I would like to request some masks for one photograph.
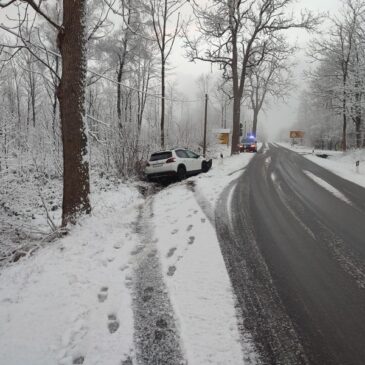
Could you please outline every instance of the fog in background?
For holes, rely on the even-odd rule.
[[[300,95],[305,85],[305,81],[303,71],[311,66],[311,61],[307,54],[310,49],[310,40],[319,35],[316,33],[311,33],[301,30],[290,29],[287,33],[289,40],[300,48],[295,58],[297,64],[293,72],[295,76],[295,86],[290,96],[285,102],[280,100],[270,100],[270,104],[265,110],[260,112],[259,119],[259,139],[265,139],[273,141],[280,139],[287,136],[292,123],[296,122],[298,104]],[[200,90],[197,81],[200,76],[204,74],[210,75],[212,80],[219,78],[220,74],[216,67],[211,66],[211,64],[202,62],[190,62],[184,57],[183,40],[178,38],[169,62],[169,69],[168,73],[167,84],[173,87],[174,91],[178,91],[183,94],[185,98],[195,98],[204,96]],[[308,9],[314,12],[318,12],[333,15],[338,11],[341,6],[341,0],[298,0],[294,7],[295,12],[299,12],[303,9]],[[218,117],[219,105],[215,110],[211,107],[215,104],[214,97],[210,95],[210,117],[217,121]],[[250,109],[244,109],[242,115],[242,122],[246,122],[248,126],[252,120]],[[188,3],[183,8],[184,16],[188,17],[192,13]],[[197,105],[191,105],[191,110],[195,111],[199,109],[199,115],[203,110],[203,101],[201,106]],[[0,10],[0,24],[7,22],[4,11]],[[7,15],[16,17],[15,9],[7,9]],[[194,119],[198,122],[203,119],[203,115],[194,116]],[[326,23],[324,22],[320,29],[325,29]],[[229,127],[232,121],[226,126]]]
[[[311,67],[311,59],[307,55],[310,51],[310,43],[311,39],[317,37],[321,30],[316,33],[311,33],[301,30],[292,29],[286,33],[291,43],[296,44],[299,48],[298,52],[295,58],[296,65],[293,71],[295,78],[295,86],[290,96],[285,102],[280,100],[271,100],[269,105],[265,111],[260,112],[259,119],[259,133],[258,138],[271,140],[272,141],[279,140],[287,136],[291,126],[297,120],[297,111],[300,95],[305,85],[304,70]],[[176,86],[185,94],[189,96],[197,95],[198,91],[196,83],[196,79],[202,74],[206,73],[211,74],[217,73],[216,69],[212,68],[209,63],[200,62],[192,63],[185,59],[181,41],[180,39],[170,61],[170,81],[174,80]],[[307,9],[317,13],[322,13],[331,15],[335,15],[341,7],[341,0],[299,0],[295,5],[294,10],[299,13],[302,9]],[[252,120],[251,113],[249,109],[244,109],[242,119],[249,124]],[[326,29],[326,22],[324,22],[320,29]],[[211,97],[211,103],[214,103]]]

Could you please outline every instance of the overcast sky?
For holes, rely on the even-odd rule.
[[[298,54],[297,59],[298,65],[294,71],[296,76],[296,80],[297,86],[291,96],[286,103],[278,102],[272,103],[273,105],[266,113],[261,115],[259,122],[265,131],[270,140],[276,140],[277,132],[285,128],[289,130],[291,124],[296,120],[297,114],[298,99],[304,84],[303,72],[308,66],[308,60],[305,55],[311,38],[317,35],[309,34],[300,30],[289,30],[288,35],[290,40],[297,43],[302,49]],[[181,41],[177,42],[170,60],[170,65],[172,69],[169,73],[169,81],[175,83],[179,89],[190,97],[197,92],[195,80],[202,74],[211,72],[211,66],[207,63],[192,63],[184,58],[184,51],[181,47]],[[333,14],[337,12],[341,4],[341,0],[298,0],[295,6],[296,11],[306,8],[316,12],[327,12]],[[4,10],[0,10],[0,23],[5,21]],[[246,112],[242,119],[250,121],[250,115]],[[8,8],[7,13],[9,14]]]
[[[311,38],[317,36],[317,34],[308,34],[308,32],[291,30],[290,33],[292,39],[297,39],[298,45],[302,48],[297,57],[298,66],[297,66],[295,71],[297,87],[292,94],[291,98],[288,99],[287,104],[283,103],[278,103],[267,112],[263,117],[263,126],[270,139],[276,139],[278,134],[283,128],[290,129],[290,125],[297,119],[297,110],[300,94],[303,89],[303,86],[305,82],[302,72],[310,66],[309,61],[306,55]],[[298,9],[305,8],[315,11],[336,14],[341,6],[341,0],[299,0],[297,7]]]
[[[276,140],[279,132],[284,129],[290,130],[291,124],[296,121],[299,96],[305,82],[303,75],[303,71],[309,67],[308,60],[306,56],[309,40],[319,34],[309,34],[302,30],[289,30],[288,35],[289,39],[294,43],[296,42],[301,48],[296,58],[298,64],[294,71],[297,86],[286,102],[278,102],[272,103],[272,107],[262,114],[259,122],[270,140]],[[182,91],[192,90],[196,78],[203,73],[210,73],[211,69],[210,65],[206,63],[190,63],[184,58],[182,49],[176,49],[171,59],[171,65],[175,67],[173,71],[178,84]],[[299,12],[302,9],[308,9],[317,12],[335,14],[339,9],[341,5],[341,0],[298,0],[295,6],[295,10]],[[245,119],[249,122],[252,118],[247,110],[241,120]]]

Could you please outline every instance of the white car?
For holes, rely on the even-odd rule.
[[[174,149],[152,153],[145,169],[145,173],[148,180],[157,180],[162,178],[175,177],[180,181],[189,176],[202,172],[207,172],[210,168],[212,164],[211,160],[207,160],[203,157],[185,148],[178,148]]]

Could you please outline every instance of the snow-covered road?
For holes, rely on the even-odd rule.
[[[271,145],[264,153],[257,155],[240,179],[225,190],[220,203],[223,208],[229,204],[229,209],[219,209],[217,219],[217,231],[232,284],[244,315],[246,328],[251,332],[264,364],[319,364],[324,365],[363,364],[365,355],[364,343],[365,339],[365,248],[364,244],[365,200],[365,189],[322,168],[300,155],[282,147]]]

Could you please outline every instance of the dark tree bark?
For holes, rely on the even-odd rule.
[[[62,225],[65,226],[69,223],[75,223],[79,213],[90,213],[91,209],[89,198],[89,164],[87,158],[87,137],[85,129],[85,89],[87,62],[86,57],[86,23],[85,14],[86,0],[63,0],[63,24],[58,35],[58,45],[62,58],[62,75],[57,94],[59,100],[62,128],[64,172],[64,185],[63,204]]]
[[[346,88],[347,70],[346,73],[346,77],[344,77],[343,87],[344,91],[343,89],[342,111],[343,123],[342,130],[342,150],[345,152],[347,149],[347,101]]]
[[[55,90],[53,97],[52,108],[52,129],[54,140],[54,142],[57,146],[58,148],[58,144],[57,142],[58,138],[56,129],[57,113],[57,99],[58,101],[57,94],[57,88],[53,89]],[[57,56],[55,59],[55,73],[58,74],[59,70],[59,60]]]
[[[124,66],[124,57],[120,59],[119,58],[119,63],[117,75],[117,83],[118,81],[117,88],[117,110],[118,122],[120,126],[122,125],[121,121],[122,117],[121,102],[121,84]]]
[[[128,51],[127,50],[129,39],[129,31],[127,28],[123,41],[122,52],[118,55],[119,59],[119,63],[118,67],[117,78],[118,83],[117,86],[117,111],[118,121],[121,128],[122,125],[122,118],[121,101],[122,97],[121,84],[123,76],[125,63],[126,63],[126,59]],[[129,11],[127,26],[129,26],[131,17],[130,13]]]
[[[166,62],[162,61],[161,72],[161,97],[162,95],[161,102],[161,115],[160,126],[161,150],[165,149],[165,63]]]
[[[259,111],[256,109],[254,109],[253,112],[253,122],[252,133],[255,137],[257,135],[257,131],[258,117]]]
[[[356,75],[357,78],[355,82],[355,101],[354,112],[353,121],[355,125],[356,143],[356,147],[361,149],[362,145],[362,134],[361,130],[362,122],[362,117],[361,104],[362,94],[360,90],[361,80],[360,82],[359,75]],[[356,54],[356,63],[359,64],[359,56],[357,51]]]

